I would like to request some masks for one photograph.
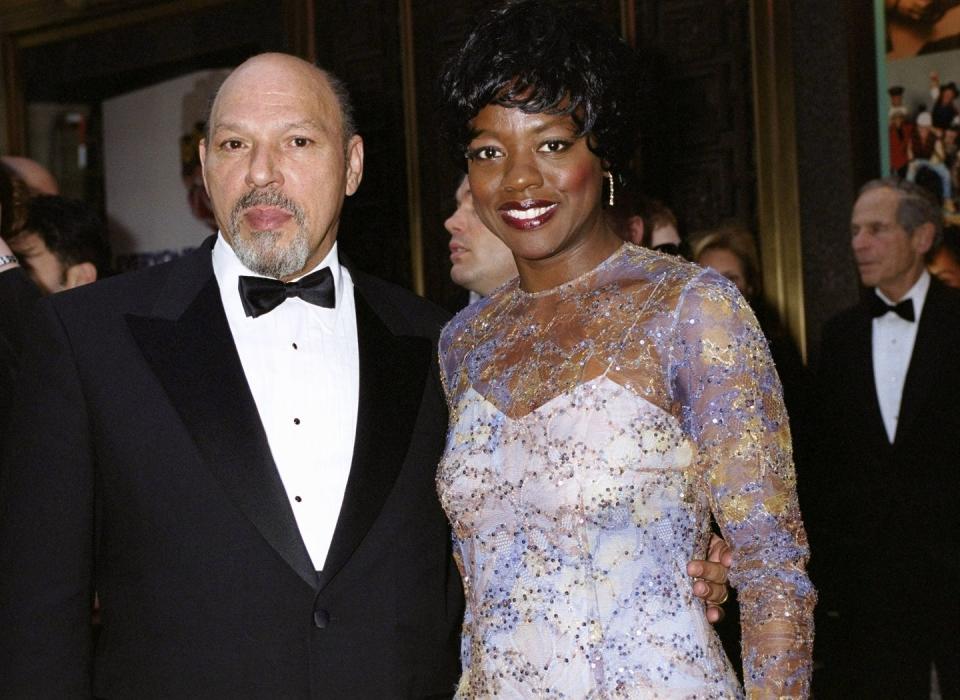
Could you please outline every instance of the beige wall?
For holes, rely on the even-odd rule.
[[[225,71],[200,71],[107,100],[103,104],[103,125],[106,210],[110,225],[112,250],[116,256],[165,251],[178,251],[196,245],[211,232],[191,215],[187,202],[186,189],[181,178],[180,139],[195,121],[203,119],[209,96]]]

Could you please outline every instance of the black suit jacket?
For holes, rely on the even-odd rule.
[[[7,448],[0,486],[0,695],[4,697],[109,697],[405,698],[451,695],[458,675],[457,642],[463,602],[461,584],[451,561],[448,527],[433,489],[447,419],[436,368],[435,342],[444,314],[401,289],[354,271],[360,360],[360,391],[355,453],[341,511],[321,580],[313,569],[280,480],[226,320],[212,268],[209,243],[177,261],[51,297],[43,302],[22,368],[14,429],[17,439]],[[90,650],[89,617],[93,589],[102,604],[102,631],[95,650]]]
[[[825,325],[817,382],[817,399],[811,410],[819,417],[815,438],[818,448],[799,481],[811,544],[813,569],[825,608],[854,600],[858,608],[897,627],[903,619],[888,613],[894,605],[909,609],[910,619],[942,613],[944,604],[956,608],[956,593],[960,578],[960,517],[956,504],[960,483],[960,293],[932,279],[920,320],[903,391],[896,439],[891,445],[885,432],[876,394],[872,356],[872,320],[866,302],[840,314]]]
[[[31,282],[22,268],[14,267],[0,273],[0,445],[4,444],[6,436],[5,428],[11,400],[16,384],[17,367],[22,345],[22,338],[27,312],[41,295],[39,289]]]

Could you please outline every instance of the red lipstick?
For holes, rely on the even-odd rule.
[[[520,230],[529,230],[537,228],[545,224],[553,215],[558,207],[558,203],[545,200],[528,199],[529,200],[506,202],[497,208],[501,218],[507,225]]]

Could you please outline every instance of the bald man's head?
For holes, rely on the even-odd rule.
[[[224,81],[211,100],[210,107],[205,128],[205,139],[209,141],[214,108],[224,85],[242,69],[257,66],[262,63],[276,62],[281,63],[288,62],[292,67],[298,63],[322,76],[327,86],[334,96],[340,108],[340,116],[345,146],[357,132],[352,101],[344,83],[337,77],[330,72],[292,55],[279,53],[265,53],[253,57],[242,64]]]
[[[17,156],[0,156],[0,160],[18,177],[26,184],[33,194],[55,195],[59,193],[58,183],[52,174],[40,164],[28,158]]]
[[[208,124],[208,136],[199,144],[203,177],[220,230],[243,264],[256,273],[285,280],[297,278],[319,264],[335,243],[344,197],[354,194],[362,176],[363,144],[350,123],[344,123],[345,96],[339,95],[334,79],[326,72],[294,56],[272,53],[253,57],[234,70],[222,84],[213,103]]]

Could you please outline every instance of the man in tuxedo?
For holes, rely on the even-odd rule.
[[[517,275],[517,267],[510,249],[481,221],[474,208],[472,195],[467,177],[463,175],[455,192],[456,208],[443,224],[450,236],[449,246],[451,267],[450,276],[453,282],[470,293],[470,304],[487,295]]]
[[[11,398],[16,385],[16,370],[22,342],[22,334],[25,323],[25,309],[32,305],[40,296],[40,291],[20,268],[16,258],[6,241],[0,238],[0,307],[2,311],[0,315],[0,444],[6,444],[5,429]]]
[[[53,293],[93,282],[109,267],[109,251],[103,226],[92,208],[80,201],[53,195],[39,195],[31,198],[23,205],[24,213],[20,227],[8,241],[0,238],[0,313],[0,445],[5,442],[4,428],[16,379],[17,358],[21,349],[23,329],[27,311],[41,294]]]
[[[862,188],[851,215],[851,242],[861,281],[868,290],[862,303],[833,317],[824,328],[817,385],[818,448],[804,478],[814,577],[821,592],[821,609],[840,614],[820,627],[824,641],[831,641],[837,657],[827,659],[817,697],[930,698],[931,663],[936,666],[942,697],[960,698],[958,639],[960,628],[957,495],[960,482],[960,363],[955,361],[960,343],[960,293],[943,285],[925,270],[925,258],[940,237],[941,213],[927,193],[908,181],[894,178],[869,182]],[[863,586],[862,574],[880,554],[884,562],[880,585]]]
[[[20,351],[25,308],[33,303],[40,296],[40,292],[20,267],[16,256],[5,239],[22,225],[26,212],[26,205],[29,195],[27,185],[14,174],[0,158],[0,445],[5,444],[4,429],[11,396],[15,387],[17,359]]]
[[[372,698],[450,696],[459,672],[456,641],[462,614],[462,587],[450,560],[448,527],[434,493],[434,473],[442,447],[445,411],[436,373],[434,344],[445,314],[410,294],[341,264],[335,247],[340,208],[362,179],[363,143],[353,132],[346,95],[332,77],[294,57],[270,54],[252,58],[230,75],[216,97],[200,158],[222,233],[180,260],[44,299],[26,343],[12,428],[14,441],[5,451],[0,492],[0,697],[45,697],[186,697],[283,697]],[[90,649],[89,608],[94,589],[100,595],[103,628],[95,651]]]
[[[463,611],[462,587],[450,554],[449,530],[433,488],[447,421],[436,365],[436,339],[445,314],[407,292],[363,274],[338,257],[336,241],[341,205],[360,185],[364,145],[354,129],[347,95],[334,77],[290,55],[265,54],[246,61],[229,76],[217,94],[199,155],[220,233],[180,260],[45,298],[26,344],[13,423],[15,441],[6,447],[0,480],[0,697],[41,697],[416,698],[452,696],[459,672],[458,640]],[[102,632],[91,650],[88,607],[95,589],[101,602]],[[708,584],[714,601],[723,596],[723,585]]]

